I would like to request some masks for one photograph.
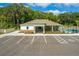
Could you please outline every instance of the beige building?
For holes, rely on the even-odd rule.
[[[53,32],[58,31],[62,32],[63,30],[62,31],[63,27],[61,24],[54,22],[51,21],[47,19],[35,19],[37,20],[33,20],[20,25],[20,30],[23,31],[32,31],[34,33],[45,33],[47,31],[53,31],[51,32],[55,31]]]

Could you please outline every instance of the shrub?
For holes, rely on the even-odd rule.
[[[25,33],[30,33],[30,34],[34,32],[33,30],[22,30],[19,32],[23,33],[27,34]]]

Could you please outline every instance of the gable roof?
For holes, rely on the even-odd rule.
[[[61,25],[61,24],[51,21],[47,19],[36,19],[31,21],[30,21],[23,24],[21,24],[21,26],[30,25],[46,25],[50,26],[55,25]]]

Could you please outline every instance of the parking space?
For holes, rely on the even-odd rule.
[[[79,44],[78,38],[77,38],[74,36],[59,36],[68,42],[68,44]]]
[[[5,41],[1,42],[3,43],[0,47],[0,55],[10,55],[14,53],[14,54],[18,52],[18,50],[19,52],[21,48],[21,51],[25,45],[26,48],[25,44],[26,46],[32,38],[32,37],[19,36],[6,36],[8,37]],[[1,39],[3,39],[2,37]],[[11,37],[12,37],[12,38],[11,39]]]
[[[5,56],[6,55],[10,56],[11,54],[11,56],[16,55],[14,56],[18,55],[16,56],[20,55],[23,56],[21,55],[28,56],[26,55],[30,56],[33,55],[34,56],[38,56],[36,55],[40,56],[47,55],[51,56],[56,55],[79,55],[79,36],[62,36],[58,35],[54,36],[44,36],[40,35],[42,36],[6,36],[2,38],[0,38],[0,55]]]

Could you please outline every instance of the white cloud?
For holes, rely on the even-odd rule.
[[[34,6],[39,6],[45,8],[52,3],[31,3],[27,5]]]
[[[79,6],[79,3],[64,3],[64,5],[69,6]]]
[[[63,3],[61,4],[61,3],[55,4],[54,6],[59,7],[61,8],[63,5],[70,8],[72,6],[72,7],[79,7],[79,3]],[[64,4],[62,5],[62,4]]]
[[[67,11],[62,11],[62,12],[58,10],[49,10],[46,12],[50,12],[55,14],[53,15],[57,15],[61,13],[65,13]]]
[[[36,6],[35,3],[28,3],[29,6]]]
[[[79,3],[65,3],[64,5],[68,7],[72,6],[75,7],[79,7]]]
[[[43,7],[46,7],[51,4],[49,3],[36,3],[35,5]]]

